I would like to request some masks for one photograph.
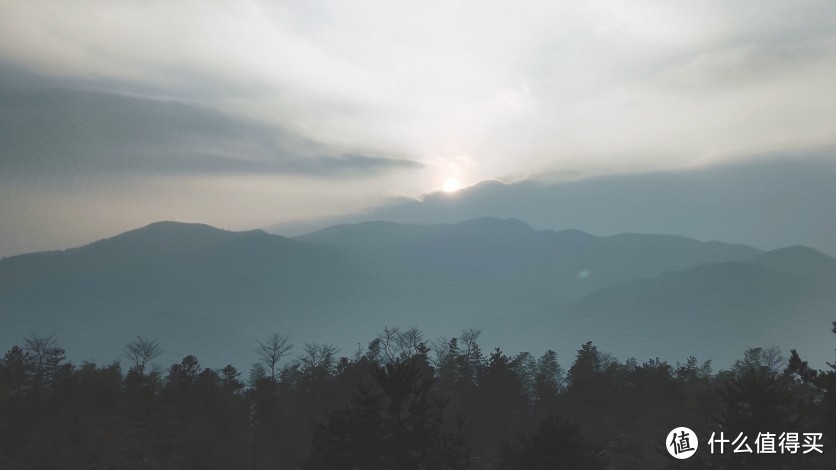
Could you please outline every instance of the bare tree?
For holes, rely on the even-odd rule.
[[[397,356],[397,346],[400,335],[400,330],[396,327],[391,328],[387,326],[383,331],[378,337],[381,341],[381,346],[382,352],[385,357],[386,362],[393,362]]]
[[[331,344],[306,343],[304,349],[304,354],[298,358],[302,374],[301,377],[303,390],[312,391],[317,386],[316,384],[332,375],[334,371],[335,360],[334,359],[339,350]]]
[[[38,389],[47,381],[53,379],[59,365],[65,358],[65,350],[58,345],[54,333],[47,336],[41,336],[33,332],[28,337],[24,338],[24,350],[30,353],[34,370],[33,384],[33,388]]]
[[[133,362],[135,369],[143,376],[146,365],[152,360],[161,355],[165,351],[161,347],[156,339],[148,340],[137,335],[137,340],[126,345],[123,352],[124,356]]]
[[[272,382],[276,382],[278,375],[278,365],[281,359],[293,348],[293,344],[289,344],[289,335],[281,335],[274,333],[268,337],[263,341],[257,340],[258,345],[257,352],[260,358],[269,371],[269,377]]]
[[[467,329],[462,331],[460,338],[461,342],[465,349],[464,354],[469,358],[474,354],[474,350],[478,348],[478,339],[481,334],[481,330],[471,329]]]
[[[436,339],[431,341],[429,346],[430,350],[434,352],[435,358],[431,360],[433,365],[436,369],[440,369],[443,365],[447,363],[450,354],[449,349],[450,344],[448,338],[440,336]]]
[[[400,359],[405,360],[420,355],[425,355],[430,351],[424,339],[423,333],[416,325],[408,329],[399,335],[398,339],[399,353]]]
[[[762,364],[770,375],[775,376],[779,375],[786,367],[786,359],[783,355],[781,349],[777,346],[773,345],[763,350],[762,355]]]
[[[742,360],[736,360],[735,365],[736,373],[740,374],[751,371],[764,373],[772,377],[778,376],[785,367],[786,361],[777,345],[765,349],[760,347],[750,348],[744,352],[744,356]]]
[[[31,354],[37,365],[38,364],[44,364],[52,349],[57,347],[57,342],[53,333],[48,336],[41,336],[34,332],[24,339],[24,349]]]
[[[424,338],[423,332],[417,327],[413,326],[404,331],[396,327],[385,327],[382,333],[378,335],[379,344],[383,355],[386,362],[391,362],[397,359],[404,360],[419,355],[426,355],[430,350]]]
[[[339,351],[339,349],[330,344],[307,343],[304,350],[305,354],[300,359],[302,365],[305,370],[311,370],[323,368],[326,369],[330,369],[334,361],[334,357]]]

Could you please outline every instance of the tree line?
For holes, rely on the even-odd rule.
[[[276,333],[253,342],[260,360],[244,374],[230,364],[220,369],[205,367],[191,354],[164,370],[150,365],[164,352],[158,341],[139,337],[124,347],[124,360],[102,365],[69,362],[56,337],[32,334],[8,350],[0,362],[0,469],[365,469],[372,470],[537,469],[756,468],[836,468],[836,363],[825,370],[814,370],[792,349],[787,359],[777,347],[747,349],[731,369],[714,372],[710,362],[691,357],[672,364],[656,358],[640,362],[633,358],[621,361],[588,342],[581,344],[567,369],[560,365],[556,352],[507,354],[498,347],[486,353],[479,344],[480,331],[469,329],[452,338],[427,339],[418,328],[387,328],[348,357],[329,344],[306,344],[297,350],[288,336]],[[663,440],[669,430],[684,425],[699,433],[702,446],[712,432],[756,434],[760,432],[822,432],[824,452],[799,455],[710,455],[704,450],[688,461],[675,461],[668,455]]]

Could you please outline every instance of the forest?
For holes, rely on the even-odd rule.
[[[683,344],[684,361],[618,359],[586,341],[561,365],[555,352],[506,354],[498,347],[488,351],[479,344],[480,331],[470,329],[450,338],[429,339],[417,328],[386,328],[362,347],[344,356],[332,345],[310,343],[295,347],[288,336],[276,333],[252,341],[261,361],[243,372],[230,365],[217,369],[204,366],[191,354],[166,369],[153,364],[165,348],[157,340],[138,337],[121,351],[123,360],[107,364],[71,363],[55,335],[30,334],[8,350],[0,363],[0,469],[396,469],[400,470],[485,469],[650,469],[654,468],[759,469],[836,469],[836,363],[815,371],[793,348],[786,357],[778,347],[750,348],[730,367],[715,372],[710,361],[687,356],[687,345]],[[763,453],[709,452],[707,442],[714,432],[730,437],[743,433],[752,445],[758,433],[821,433],[820,447],[789,452]],[[700,450],[689,460],[674,460],[665,448],[667,432],[679,426],[687,426],[698,434]]]

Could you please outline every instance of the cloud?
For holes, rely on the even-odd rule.
[[[325,177],[364,177],[389,170],[421,168],[419,163],[406,159],[337,151],[284,130],[236,118],[215,110],[168,100],[157,100],[97,92],[50,88],[2,88],[0,94],[0,170],[5,178],[57,178],[83,174],[118,175],[155,174],[295,174]]]
[[[218,109],[231,110],[332,147],[358,149],[369,155],[406,155],[423,162],[465,155],[476,160],[468,180],[521,175],[557,166],[589,174],[682,166],[711,156],[745,154],[833,143],[836,103],[828,89],[836,77],[836,17],[832,3],[813,0],[761,2],[755,10],[745,0],[718,3],[639,1],[528,2],[513,6],[500,1],[456,2],[432,1],[411,5],[373,0],[360,5],[325,0],[288,4],[252,0],[241,2],[130,2],[91,0],[81,2],[35,1],[4,4],[0,9],[0,59],[56,76],[110,81],[139,94],[188,99]],[[427,175],[415,175],[408,187],[427,189]]]

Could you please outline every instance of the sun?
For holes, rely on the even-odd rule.
[[[462,186],[461,182],[455,178],[447,178],[444,182],[443,187],[443,191],[447,193],[452,193],[458,191]]]

